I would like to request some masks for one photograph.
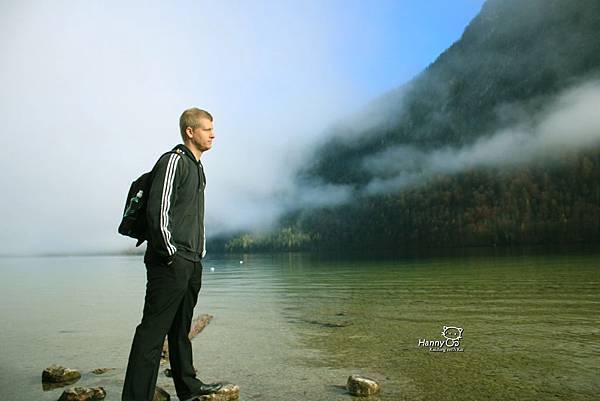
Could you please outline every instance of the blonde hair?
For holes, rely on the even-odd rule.
[[[199,127],[199,120],[202,118],[208,118],[212,123],[213,119],[211,114],[203,109],[195,108],[190,108],[184,111],[180,117],[179,123],[181,136],[185,141],[185,132],[188,127],[194,129]]]

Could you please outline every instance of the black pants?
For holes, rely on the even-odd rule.
[[[146,266],[147,278],[145,301],[141,323],[136,328],[129,357],[122,395],[122,401],[152,401],[154,396],[164,339],[168,333],[169,354],[172,376],[178,397],[185,397],[198,390],[201,382],[196,376],[193,363],[191,342],[188,337],[194,309],[201,286],[202,276],[202,262],[193,262],[177,256],[169,266],[158,260],[151,252],[147,252],[144,261]]]

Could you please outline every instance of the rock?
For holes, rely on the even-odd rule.
[[[196,398],[201,401],[230,401],[237,400],[240,394],[240,390],[239,386],[229,383],[224,383],[223,387],[219,391],[215,393],[210,395],[206,395]]]
[[[326,322],[315,320],[305,319],[301,319],[304,321],[308,323],[318,325],[322,327],[331,328],[337,328],[346,327],[350,325],[350,323],[342,323],[330,322]]]
[[[172,370],[169,368],[165,368],[167,369],[164,369],[163,373],[164,373],[166,377],[172,377]],[[197,373],[197,369],[195,368],[194,367],[194,372]]]
[[[326,328],[341,328],[346,327],[351,325],[351,323],[347,322],[340,322],[342,323],[327,321],[322,321],[311,319],[298,319],[296,320],[289,320],[290,322],[295,323],[303,322],[320,326]]]
[[[191,325],[190,331],[188,336],[189,336],[190,341],[192,339],[202,331],[210,322],[213,318],[213,316],[209,314],[202,314],[194,319]]]
[[[114,370],[117,368],[96,368],[91,372],[97,375],[103,374],[109,371]]]
[[[63,367],[59,365],[54,364],[43,370],[42,376],[42,382],[57,383],[61,383],[70,382],[71,384],[77,381],[81,376],[80,372],[76,370]]]
[[[378,393],[380,389],[379,383],[373,379],[359,375],[355,374],[348,377],[347,388],[350,394],[357,396],[368,396],[373,395]]]
[[[191,324],[190,330],[187,337],[191,340],[201,332],[210,322],[213,318],[213,316],[209,314],[203,314],[194,318]],[[161,364],[167,363],[169,359],[168,342],[168,337],[163,343],[163,348],[161,354]]]
[[[75,387],[64,391],[58,401],[90,401],[103,400],[106,396],[106,391],[101,387],[89,388],[79,387]]]
[[[167,391],[162,388],[158,386],[155,387],[155,392],[154,396],[153,401],[170,401],[170,395]]]

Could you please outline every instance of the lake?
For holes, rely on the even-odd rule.
[[[552,252],[483,250],[443,255],[384,256],[362,255],[350,257],[305,253],[237,255],[206,255],[203,282],[195,314],[210,313],[215,318],[193,341],[195,365],[203,381],[225,380],[241,385],[241,401],[353,400],[343,388],[349,375],[360,372],[381,382],[380,400],[593,400],[600,394],[600,251]],[[63,389],[42,391],[41,370],[54,363],[80,370],[83,376],[74,386],[104,386],[108,400],[120,401],[124,372],[135,328],[141,318],[146,278],[141,256],[93,256],[87,257],[0,257],[0,315],[2,319],[0,381],[4,400],[57,400]],[[157,382],[176,399],[171,379],[163,375],[163,365]],[[438,348],[424,346],[425,342],[447,340],[451,343]],[[90,370],[105,367],[117,369],[96,377]],[[443,334],[443,326],[455,327]]]

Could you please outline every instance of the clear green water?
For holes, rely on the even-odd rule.
[[[352,400],[343,387],[349,374],[362,373],[382,382],[381,400],[597,400],[600,393],[600,253],[588,252],[557,254],[496,255],[484,252],[476,256],[461,256],[379,259],[365,257],[348,260],[305,254],[227,256],[208,258],[204,265],[204,280],[196,312],[214,314],[213,322],[193,341],[195,365],[204,381],[227,380],[241,385],[241,400]],[[145,270],[140,257],[59,257],[50,258],[0,258],[0,356],[0,386],[5,400],[57,400],[63,390],[42,391],[41,371],[52,362],[79,369],[84,375],[76,385],[104,386],[108,393],[107,400],[119,400],[123,377],[133,333],[141,317],[145,287]],[[418,345],[419,339],[440,339],[443,325],[463,327],[462,352],[437,353]],[[99,377],[92,374],[91,369],[110,366],[117,369]],[[170,379],[160,374],[158,383],[175,395]]]

